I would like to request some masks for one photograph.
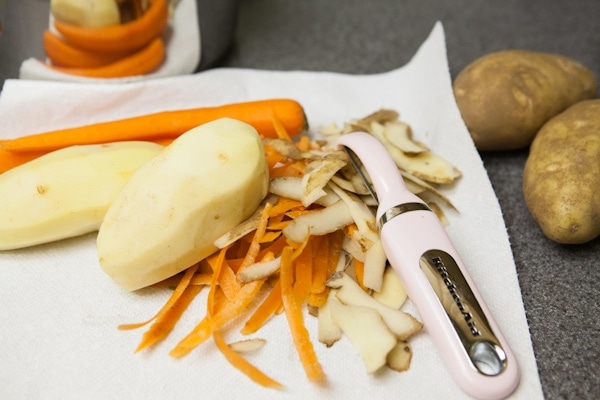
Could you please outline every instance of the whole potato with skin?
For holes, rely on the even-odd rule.
[[[507,50],[489,54],[477,59],[458,74],[453,84],[454,94],[462,116],[478,150],[484,151],[510,150],[528,147],[541,126],[552,117],[579,101],[590,99],[596,97],[597,83],[596,78],[590,70],[574,60],[559,55],[521,50]]]
[[[523,190],[526,203],[533,217],[537,222],[546,236],[556,242],[564,244],[578,244],[587,242],[600,235],[600,98],[577,103],[545,124],[534,139],[525,165],[523,179]]]

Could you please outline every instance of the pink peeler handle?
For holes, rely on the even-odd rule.
[[[410,299],[415,305],[432,340],[453,377],[464,392],[476,398],[488,400],[505,398],[515,390],[519,382],[519,369],[515,357],[442,225],[437,217],[422,200],[407,189],[395,163],[384,147],[375,137],[362,132],[343,135],[338,141],[338,145],[348,148],[358,157],[368,173],[375,190],[379,204],[376,215],[380,230],[381,241],[389,262],[403,281]]]

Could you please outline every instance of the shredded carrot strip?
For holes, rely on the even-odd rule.
[[[255,367],[240,355],[231,349],[225,342],[219,332],[213,332],[213,339],[217,347],[229,362],[235,367],[255,382],[264,387],[277,388],[283,388],[282,384],[274,380]]]
[[[236,298],[226,303],[211,317],[205,316],[194,329],[171,350],[170,355],[176,357],[180,357],[185,355],[207,340],[213,332],[223,327],[229,322],[241,314],[242,311],[246,308],[259,292],[264,280],[257,280],[244,285]]]
[[[303,177],[305,170],[305,164],[300,161],[294,163],[288,164],[278,167],[273,168],[271,172],[271,178],[276,177]]]
[[[280,254],[283,249],[287,244],[287,239],[285,236],[281,235],[279,238],[265,249],[261,250],[258,255],[259,259],[264,257],[264,255],[268,252],[270,252],[274,254]]]
[[[283,386],[280,383],[272,379],[251,364],[240,355],[231,349],[225,342],[222,336],[218,330],[213,330],[212,335],[215,343],[217,347],[231,365],[238,369],[255,382],[265,387],[281,388]],[[225,248],[219,252],[214,264],[215,268],[207,301],[207,316],[212,317],[215,313],[215,300],[218,284],[220,274],[226,264],[225,259],[227,249]]]
[[[281,257],[280,275],[281,285],[282,299],[285,312],[296,349],[306,374],[309,380],[318,382],[324,380],[325,376],[321,365],[318,359],[303,320],[302,310],[297,302],[293,292],[293,269],[292,260],[293,250],[287,246],[283,251]]]
[[[263,284],[266,279],[262,279],[242,285],[235,298],[231,299],[229,303],[225,303],[214,315],[207,315],[183,340],[182,339],[170,353],[173,357],[180,357],[187,354],[192,350],[207,340],[210,335],[241,314],[241,313],[250,303],[258,293]],[[270,208],[270,203],[267,203],[261,214],[261,219],[255,233],[251,244],[245,257],[240,270],[254,262],[260,250],[260,245],[258,242],[266,230]],[[217,263],[217,269],[220,275],[222,263]],[[219,257],[225,255],[226,251],[219,252]]]
[[[272,122],[274,130],[279,138],[285,139],[287,140],[291,140],[291,139],[287,131],[281,122],[281,121],[275,113],[275,111],[272,111],[273,116],[272,118]]]
[[[356,279],[359,284],[363,290],[367,289],[365,285],[364,284],[364,262],[361,261],[355,258],[353,258],[353,264],[356,277]]]
[[[283,161],[285,158],[285,156],[276,151],[272,146],[266,145],[265,144],[264,148],[267,164],[269,168],[269,171],[272,172],[273,168],[279,163]]]
[[[275,240],[282,235],[282,232],[280,231],[272,231],[270,232],[265,232],[265,233],[262,237],[259,242],[262,243],[269,243]]]
[[[301,136],[299,140],[296,142],[296,146],[299,150],[303,151],[307,151],[310,149],[311,145],[310,141],[310,137],[305,135],[306,136]]]
[[[183,313],[202,289],[203,286],[193,285],[187,287],[175,303],[171,307],[168,313],[166,313],[160,318],[155,321],[147,332],[144,333],[142,340],[135,351],[138,352],[161,341],[168,336]]]
[[[213,270],[213,275],[218,273],[218,280],[221,288],[228,299],[234,299],[241,289],[241,285],[237,279],[235,273],[223,257],[221,260],[221,254],[224,251],[220,251],[217,256],[213,255],[206,259]]]
[[[272,207],[271,203],[267,203],[262,211],[260,219],[254,235],[247,253],[238,271],[238,273],[246,268],[255,262],[259,252],[261,250],[260,246],[260,242],[262,238],[265,234],[268,222],[270,211]]]
[[[169,312],[169,311],[177,301],[184,291],[189,284],[194,274],[198,268],[198,264],[196,264],[191,267],[187,269],[183,277],[170,297],[165,305],[158,311],[156,315],[145,321],[140,323],[128,324],[123,324],[118,326],[118,330],[130,330],[139,328],[146,325],[151,322],[162,317],[164,315]]]
[[[311,242],[307,239],[307,243],[302,252],[298,256],[295,263],[295,280],[293,290],[299,304],[305,303],[308,299],[312,285],[313,275],[313,267],[312,263],[313,259]]]
[[[254,333],[264,325],[268,319],[282,307],[281,288],[280,280],[278,279],[272,289],[245,324],[241,331],[242,334],[246,335]]]
[[[319,293],[324,291],[326,287],[326,281],[328,278],[327,274],[329,258],[329,250],[330,240],[329,242],[330,235],[325,235],[323,236],[315,236],[313,239],[315,250],[313,253],[314,260],[313,261],[313,276],[311,290],[312,293]]]
[[[203,273],[199,274],[198,273],[194,275],[190,281],[189,285],[200,285],[198,286],[210,285],[210,283],[212,279],[212,275],[207,274]]]
[[[276,204],[271,207],[270,216],[271,217],[283,214],[294,209],[302,209],[304,208],[301,202],[296,200],[280,197]]]
[[[225,259],[228,248],[227,246],[219,251],[217,255],[214,259],[213,276],[211,281],[210,286],[209,292],[207,300],[207,316],[211,318],[214,313],[215,307],[214,307],[216,292],[217,284],[221,281],[222,277],[222,273],[225,268]]]

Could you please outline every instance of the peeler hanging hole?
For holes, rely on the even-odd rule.
[[[506,356],[503,350],[498,346],[486,341],[480,341],[473,344],[471,348],[470,354],[474,364],[478,371],[483,374],[489,376],[495,376],[501,373],[505,369],[506,363]]]

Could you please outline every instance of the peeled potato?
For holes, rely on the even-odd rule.
[[[97,242],[100,265],[106,273],[125,289],[132,291],[151,285],[174,275],[216,251],[215,240],[251,216],[267,193],[269,180],[268,169],[261,140],[255,129],[248,124],[229,118],[224,118],[203,125],[186,132],[136,172],[109,209],[99,231]]]
[[[148,142],[120,142],[100,145],[74,146],[55,151],[6,172],[0,175],[0,250],[21,248],[81,235],[98,230],[105,214],[111,204],[134,171],[162,150],[162,146]]]
[[[94,28],[120,24],[120,14],[119,7],[116,0],[51,0],[50,10],[54,18],[66,23],[78,26]]]

